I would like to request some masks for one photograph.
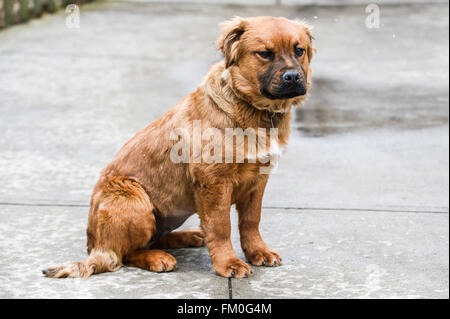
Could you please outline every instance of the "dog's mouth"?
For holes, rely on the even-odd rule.
[[[261,94],[265,97],[271,100],[286,100],[306,95],[307,91],[304,85],[298,85],[294,87],[290,87],[280,88],[277,93],[274,94],[270,92],[267,88],[261,88]]]
[[[271,93],[265,88],[264,88],[262,89],[261,90],[261,94],[265,97],[269,99],[274,100],[280,99],[280,98],[276,96]]]

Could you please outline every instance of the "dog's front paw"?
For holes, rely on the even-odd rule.
[[[276,252],[268,248],[258,248],[251,251],[246,249],[245,254],[247,259],[252,265],[259,266],[275,267],[281,265],[282,260],[280,255]]]
[[[253,272],[251,268],[248,264],[241,260],[237,258],[231,258],[221,262],[219,261],[213,262],[213,267],[215,272],[219,275],[223,277],[230,278],[248,278]]]

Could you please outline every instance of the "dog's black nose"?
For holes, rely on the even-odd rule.
[[[285,83],[288,84],[293,84],[300,83],[302,78],[301,74],[297,71],[294,71],[290,70],[292,71],[287,71],[287,72],[283,74],[282,78]]]

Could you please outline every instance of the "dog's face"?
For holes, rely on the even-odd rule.
[[[310,65],[313,50],[311,40],[311,31],[305,24],[283,18],[263,17],[245,19],[237,18],[222,24],[222,34],[217,43],[225,57],[226,68],[230,72],[234,87],[252,102],[254,106],[260,109],[268,109],[272,111],[283,111],[291,105],[301,103],[308,91],[311,72]]]

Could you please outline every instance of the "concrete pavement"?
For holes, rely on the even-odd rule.
[[[123,144],[138,130],[157,118],[198,85],[208,66],[220,57],[214,46],[219,22],[233,16],[273,15],[307,19],[314,27],[318,52],[313,65],[315,81],[311,97],[294,115],[292,142],[276,173],[271,178],[264,201],[263,234],[270,245],[282,253],[285,265],[276,269],[257,269],[252,279],[231,281],[235,298],[388,298],[448,298],[449,253],[448,202],[449,197],[448,72],[448,4],[385,5],[381,7],[382,28],[374,30],[365,28],[365,6],[273,7],[99,2],[81,7],[81,29],[65,29],[63,12],[0,32],[0,178],[5,182],[0,191],[0,297],[141,298],[228,298],[228,280],[213,275],[206,248],[174,251],[180,267],[176,273],[156,274],[134,269],[122,269],[118,273],[95,276],[88,280],[49,280],[40,275],[41,268],[85,258],[85,231],[90,193],[100,171]],[[238,234],[234,226],[233,241],[239,256]],[[193,217],[184,228],[196,227],[199,221]]]

